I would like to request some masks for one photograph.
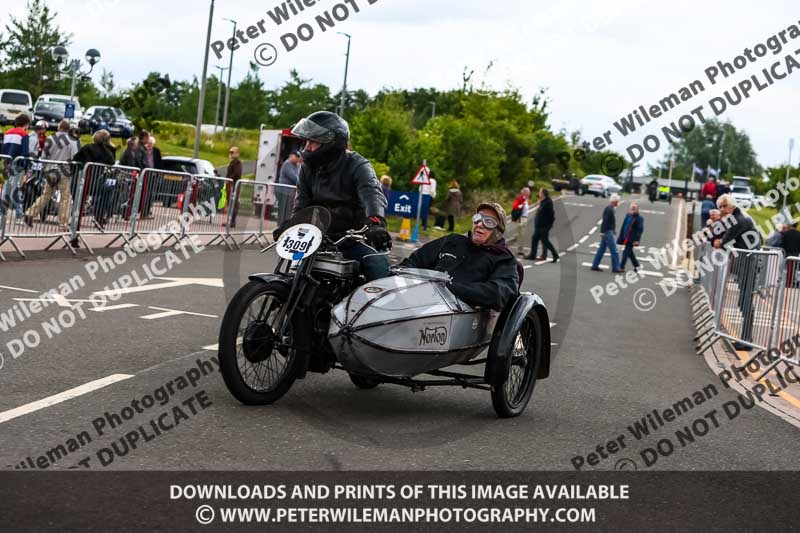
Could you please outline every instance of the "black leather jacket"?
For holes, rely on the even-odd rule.
[[[429,269],[449,273],[453,279],[448,286],[452,293],[470,306],[489,307],[500,311],[518,294],[520,279],[517,260],[503,243],[490,247],[473,245],[469,237],[462,235],[450,235],[431,241],[414,252],[400,263],[401,267]]]
[[[753,220],[737,207],[732,214],[736,221],[736,224],[730,227],[721,237],[721,244],[724,246],[733,241],[735,249],[756,250],[760,249],[762,245],[760,232],[756,228]]]
[[[368,217],[376,216],[385,218],[385,211],[388,204],[376,176],[374,169],[367,159],[355,152],[348,151],[339,159],[330,165],[315,170],[304,164],[300,170],[297,187],[297,194],[294,206],[295,211],[314,205],[327,207],[332,213],[332,222],[328,232],[332,234],[342,233],[349,229],[360,229]]]

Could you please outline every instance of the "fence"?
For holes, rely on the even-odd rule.
[[[741,366],[745,367],[763,354],[768,354],[770,363],[757,379],[774,369],[781,361],[791,365],[800,365],[797,351],[800,341],[800,258],[786,258],[782,249],[745,250],[733,249],[725,251],[712,248],[710,244],[705,244],[697,251],[695,290],[692,301],[695,318],[699,318],[698,351],[703,354],[721,337],[755,349],[756,353]]]
[[[12,161],[7,156],[0,156],[0,163],[10,174],[0,198],[0,246],[8,242],[21,257],[26,257],[15,239],[26,238],[52,238],[45,250],[61,241],[74,255],[77,241],[94,254],[85,236],[107,236],[112,239],[104,245],[108,248],[121,239],[130,244],[133,239],[153,234],[166,238],[161,244],[174,239],[179,242],[189,235],[212,236],[207,245],[223,244],[229,249],[252,243],[265,245],[269,220],[280,221],[288,217],[294,202],[296,187],[239,180],[236,184],[230,179],[176,172],[89,163],[82,169],[75,163],[18,158]],[[205,214],[192,217],[190,225],[181,225],[179,232],[165,234],[165,228],[174,228],[181,215],[189,212]],[[6,259],[0,251],[0,261]],[[49,177],[53,185],[46,183]]]
[[[3,163],[6,180],[3,192],[2,212],[0,212],[0,247],[7,242],[24,258],[23,252],[16,241],[20,239],[45,238],[52,240],[45,249],[46,251],[61,241],[71,250],[68,237],[72,237],[73,203],[72,199],[80,177],[80,167],[77,163],[43,160],[38,160],[28,157],[18,157],[12,161],[5,157]]]

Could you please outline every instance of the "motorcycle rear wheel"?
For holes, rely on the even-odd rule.
[[[290,321],[283,337],[279,339],[275,336],[273,328],[278,313],[287,302],[290,290],[285,284],[277,282],[250,281],[239,290],[229,304],[222,322],[219,337],[219,357],[222,376],[227,387],[233,396],[245,405],[266,405],[275,402],[288,392],[299,373],[302,361],[294,347],[294,324]]]

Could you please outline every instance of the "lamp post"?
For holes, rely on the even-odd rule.
[[[199,151],[201,136],[201,130],[204,108],[204,104],[206,89],[206,81],[211,35],[213,22],[214,0],[211,0],[206,41],[204,53],[204,60],[202,72],[200,92],[198,104],[198,109],[194,144],[193,155],[195,159],[199,157]]]
[[[794,145],[794,140],[793,138],[789,140],[789,154],[787,162],[787,168],[785,181],[786,191],[788,192],[790,174],[792,157],[792,153]],[[782,210],[785,211],[787,203],[787,194],[784,194],[783,201],[783,205]]]
[[[90,49],[86,51],[85,58],[90,67],[87,72],[80,72],[81,64],[80,60],[76,59],[69,61],[67,49],[63,46],[55,46],[51,53],[60,68],[63,63],[63,68],[60,69],[60,72],[65,75],[71,76],[70,102],[74,101],[76,86],[78,76],[87,76],[92,72],[95,65],[100,61],[101,57],[100,53],[95,49]]]
[[[726,135],[724,131],[723,130],[722,136],[720,142],[718,153],[718,162],[716,170],[717,170],[717,178],[719,179],[722,177],[720,176],[721,170],[721,163],[723,147]]]
[[[228,75],[226,87],[226,92],[223,116],[223,132],[225,132],[227,128],[228,116],[230,97],[230,90],[232,70],[234,47],[231,47],[229,67],[228,68]],[[236,38],[237,21],[225,18],[224,20],[233,23],[233,38]]]
[[[347,88],[347,84],[349,65],[349,61],[351,46],[351,35],[341,32],[336,32],[339,34],[347,37],[348,41],[346,56],[346,61],[345,68],[344,79],[340,103],[339,115],[343,117],[344,115],[346,94]]]
[[[215,68],[219,69],[220,73],[218,77],[218,94],[216,106],[215,123],[214,132],[216,135],[219,122],[219,115],[221,98],[222,84],[222,76],[225,70],[229,69],[225,67],[216,66]]]
[[[432,114],[431,118],[434,119],[436,116],[436,101],[431,101],[432,109]]]

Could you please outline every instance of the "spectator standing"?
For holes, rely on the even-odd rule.
[[[30,135],[29,146],[31,150],[30,157],[41,157],[47,138],[47,123],[41,119],[34,125],[34,130]]]
[[[786,257],[800,257],[800,231],[798,231],[798,223],[786,224],[782,233],[783,238],[780,246],[785,252]]]
[[[148,134],[142,145],[142,134],[140,134],[139,139],[140,144],[143,148],[141,154],[141,168],[148,168],[158,170],[163,168],[161,152],[156,146],[156,138]],[[150,189],[164,179],[159,176],[160,180],[152,179],[146,180],[143,187],[139,212],[142,218],[150,217],[154,195]]]
[[[520,193],[515,200],[512,206],[512,222],[517,223],[517,233],[518,253],[523,254],[523,247],[525,242],[527,242],[525,231],[527,227],[527,219],[529,211],[529,200],[531,191],[529,187],[525,187],[521,189]]]
[[[127,141],[127,145],[120,158],[119,163],[122,166],[140,168],[141,153],[139,143],[139,139],[136,137],[130,137]]]
[[[463,195],[457,180],[451,181],[446,200],[446,209],[448,225],[447,231],[453,233],[455,228],[455,220],[460,214],[463,199]]]
[[[24,174],[24,168],[16,168],[12,161],[17,157],[28,157],[36,150],[35,146],[31,146],[28,130],[30,119],[26,114],[22,113],[15,118],[14,127],[6,132],[0,153],[10,157],[10,161],[6,161],[3,171],[5,182],[0,200],[0,208],[4,213],[9,206],[13,206],[16,214],[16,223],[23,224],[23,197],[20,185],[20,180]]]
[[[116,163],[112,146],[109,142],[110,134],[107,130],[101,129],[94,133],[92,143],[81,148],[72,159],[83,166],[89,163],[93,163],[112,166]],[[116,185],[114,178],[105,178],[102,174],[98,174],[91,183],[84,184],[91,187],[89,193],[93,195],[94,217],[95,221],[102,226],[111,210],[110,197]]]
[[[44,192],[25,214],[25,222],[28,226],[32,226],[32,221],[48,203],[57,189],[60,196],[58,216],[58,223],[62,232],[69,229],[68,223],[72,208],[71,184],[72,170],[69,164],[78,152],[77,143],[67,134],[71,124],[68,119],[63,119],[59,124],[57,133],[46,142],[43,153],[43,159],[50,161],[64,161],[63,165],[47,165],[45,174],[47,178]]]
[[[276,196],[278,200],[279,213],[278,214],[278,225],[282,224],[291,217],[295,200],[299,175],[301,167],[301,155],[300,151],[294,150],[283,164],[280,171],[278,182],[280,186],[276,187]]]
[[[559,256],[555,248],[549,240],[549,233],[553,226],[555,221],[555,216],[553,202],[547,189],[543,188],[538,193],[539,202],[537,212],[534,219],[534,232],[532,238],[531,251],[527,259],[532,260],[538,260],[542,261],[547,260],[547,254],[548,250],[553,254],[553,263],[559,262]],[[541,240],[542,244],[542,256],[536,257],[538,249],[538,245]]]
[[[381,188],[384,195],[388,202],[391,191],[392,181],[393,181],[391,177],[387,175],[385,175],[380,178]]]
[[[639,213],[639,209],[638,204],[632,203],[630,207],[630,211],[626,216],[623,222],[617,243],[624,246],[620,268],[624,272],[627,260],[630,259],[636,273],[641,265],[635,255],[634,248],[639,245],[644,229],[644,219]]]
[[[706,198],[710,197],[714,201],[717,197],[717,186],[716,182],[714,178],[709,178],[702,188],[701,187],[700,195],[702,198]]]
[[[730,194],[731,190],[729,184],[725,181],[720,181],[716,187],[716,193],[715,200],[719,199],[722,195]]]
[[[596,254],[592,264],[591,270],[596,271],[601,271],[599,265],[603,258],[607,249],[609,249],[611,256],[612,268],[612,272],[619,273],[623,272],[619,267],[619,258],[617,249],[615,232],[616,228],[615,210],[621,200],[618,194],[612,194],[609,205],[604,209],[603,213],[600,233],[601,237],[600,246]]]
[[[701,207],[701,225],[704,229],[710,217],[710,212],[715,209],[714,197],[711,195],[705,195]]]
[[[760,258],[756,254],[740,253],[734,259],[733,270],[735,279],[739,288],[738,304],[742,317],[741,342],[736,341],[732,344],[736,350],[751,351],[752,347],[744,343],[752,343],[752,335],[754,319],[753,296],[759,271]],[[732,246],[737,249],[754,251],[761,248],[761,233],[756,229],[754,221],[739,208],[735,198],[729,194],[724,194],[718,198],[717,203],[723,217],[733,216],[736,222],[718,239],[713,243],[716,248]]]
[[[432,202],[436,198],[437,190],[437,185],[434,172],[430,170],[429,174],[430,184],[422,186],[421,190],[422,198],[422,211],[420,215],[423,229],[428,230],[428,218]]]

